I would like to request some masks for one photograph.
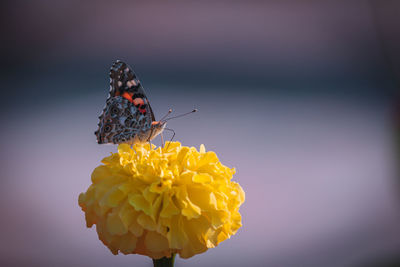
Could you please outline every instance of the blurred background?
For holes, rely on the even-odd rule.
[[[395,0],[359,1],[156,1],[36,1],[3,1],[1,10],[2,32],[1,90],[0,187],[0,266],[153,266],[149,258],[137,255],[112,255],[98,239],[95,229],[86,229],[84,215],[78,204],[78,195],[90,186],[90,175],[102,158],[117,150],[115,145],[97,145],[94,134],[98,124],[97,118],[105,103],[109,85],[108,69],[116,59],[124,60],[133,67],[143,84],[158,119],[172,107],[177,115],[198,107],[198,113],[168,122],[176,132],[176,139],[189,146],[205,145],[207,149],[216,151],[224,165],[237,168],[234,180],[240,183],[246,192],[246,202],[242,205],[243,226],[235,236],[205,253],[186,260],[177,258],[177,266],[400,266],[400,188],[396,173],[398,162],[395,142],[396,108],[399,104],[400,52],[400,2]]]

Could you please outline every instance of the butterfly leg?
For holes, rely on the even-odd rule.
[[[164,142],[163,133],[160,134],[161,138],[162,147],[164,148],[165,144]]]
[[[169,143],[168,143],[166,151],[168,150],[169,145],[172,141],[175,135],[175,131],[173,129],[165,128],[163,129],[166,130],[174,132],[173,133],[173,135],[169,141]]]

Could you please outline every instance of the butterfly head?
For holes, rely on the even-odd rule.
[[[153,121],[151,127],[151,135],[150,140],[151,140],[161,133],[162,133],[164,129],[166,126],[166,121],[165,121],[159,120],[161,121]]]

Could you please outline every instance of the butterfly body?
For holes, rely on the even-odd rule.
[[[128,143],[132,144],[149,142],[162,132],[166,125],[166,121],[156,121],[148,100],[141,84],[136,75],[128,65],[121,61],[117,60],[110,69],[110,93],[105,106],[99,118],[98,130],[95,133],[99,144],[112,143],[117,144],[124,143]]]

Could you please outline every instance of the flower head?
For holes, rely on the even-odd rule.
[[[149,144],[130,146],[126,144],[119,145],[117,153],[103,159],[103,165],[97,167],[92,174],[92,184],[85,193],[79,195],[79,204],[85,213],[87,226],[91,227],[95,223],[99,239],[114,253],[131,254],[135,253],[149,256],[154,259],[164,257],[171,257],[171,253],[177,253],[183,258],[188,258],[214,247],[235,233],[241,226],[241,216],[239,212],[239,206],[244,202],[245,195],[239,184],[231,181],[232,176],[236,171],[221,164],[214,152],[206,152],[203,144],[198,152],[194,147],[186,147],[177,142],[170,142],[165,148],[151,149]]]

